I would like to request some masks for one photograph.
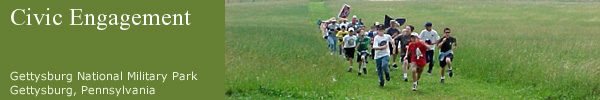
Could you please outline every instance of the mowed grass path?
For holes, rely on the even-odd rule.
[[[598,82],[599,74],[598,50],[600,46],[597,34],[599,25],[598,9],[594,4],[538,2],[324,2],[286,1],[278,2],[235,3],[225,5],[225,51],[226,99],[561,99],[598,99]],[[358,15],[369,25],[375,21],[382,21],[384,13],[396,17],[403,17],[408,19],[407,23],[416,26],[418,30],[422,29],[422,24],[427,21],[434,21],[434,29],[440,31],[444,26],[453,28],[454,36],[459,39],[459,48],[456,52],[455,77],[447,79],[447,83],[443,84],[439,83],[439,68],[436,64],[434,72],[431,76],[423,74],[419,91],[410,91],[411,82],[401,82],[401,70],[392,70],[392,81],[387,83],[385,87],[380,88],[377,83],[374,61],[370,59],[369,74],[357,77],[356,72],[346,73],[347,63],[338,56],[329,56],[324,42],[317,30],[314,21],[318,18],[326,19],[334,15],[343,3],[349,3],[353,8],[352,14]],[[385,8],[390,6],[399,6],[395,8]]]

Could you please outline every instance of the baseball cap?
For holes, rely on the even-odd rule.
[[[424,27],[432,26],[432,23],[430,22],[426,22]]]
[[[413,34],[412,32],[411,37],[415,37],[420,38],[418,34],[414,33]]]

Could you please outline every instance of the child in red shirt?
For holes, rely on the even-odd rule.
[[[429,49],[429,48],[426,43],[423,42],[418,39],[420,37],[416,34],[411,34],[411,43],[408,44],[408,47],[407,56],[409,55],[411,56],[410,60],[411,60],[410,66],[411,65],[413,81],[413,86],[412,90],[415,91],[417,90],[418,86],[418,81],[423,70],[423,68],[426,64],[426,60],[424,56],[425,55],[425,51]],[[405,59],[407,58],[406,56]]]
[[[423,67],[427,64],[426,61],[425,56],[425,52],[428,48],[427,44],[419,40],[416,40],[416,42],[413,42],[409,43],[409,46],[408,51],[414,54],[411,57],[411,62],[415,62],[417,66],[422,67]],[[415,52],[418,48],[420,50],[416,52]]]

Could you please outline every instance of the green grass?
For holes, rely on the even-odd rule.
[[[597,2],[474,2],[468,1],[454,2],[343,2],[339,1],[321,2],[297,1],[276,1],[272,2],[255,2],[233,3],[225,4],[225,71],[226,99],[600,99],[600,50],[600,10]],[[362,18],[368,26],[376,21],[382,22],[383,14],[408,19],[407,23],[416,26],[418,30],[423,29],[422,24],[427,21],[432,21],[436,30],[440,31],[445,27],[453,28],[453,36],[457,37],[459,46],[455,56],[454,68],[457,76],[448,79],[446,84],[439,84],[439,67],[435,67],[433,75],[429,76],[424,73],[420,83],[420,91],[410,91],[411,82],[401,82],[401,70],[392,70],[392,81],[382,88],[378,86],[373,59],[369,65],[369,74],[361,76],[346,72],[347,64],[340,56],[328,56],[328,50],[314,23],[318,18],[325,19],[335,16],[340,7],[345,3],[352,5],[352,13]],[[338,81],[331,81],[334,77]]]

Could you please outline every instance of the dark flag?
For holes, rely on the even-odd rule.
[[[384,22],[383,28],[387,28],[390,27],[390,20],[394,19],[389,16],[387,15],[386,14],[383,22]]]
[[[405,18],[401,18],[395,19],[387,15],[385,15],[384,20],[384,26],[382,27],[387,28],[391,26],[390,22],[391,20],[395,20],[397,22],[401,25],[403,25],[406,21],[406,19]]]

